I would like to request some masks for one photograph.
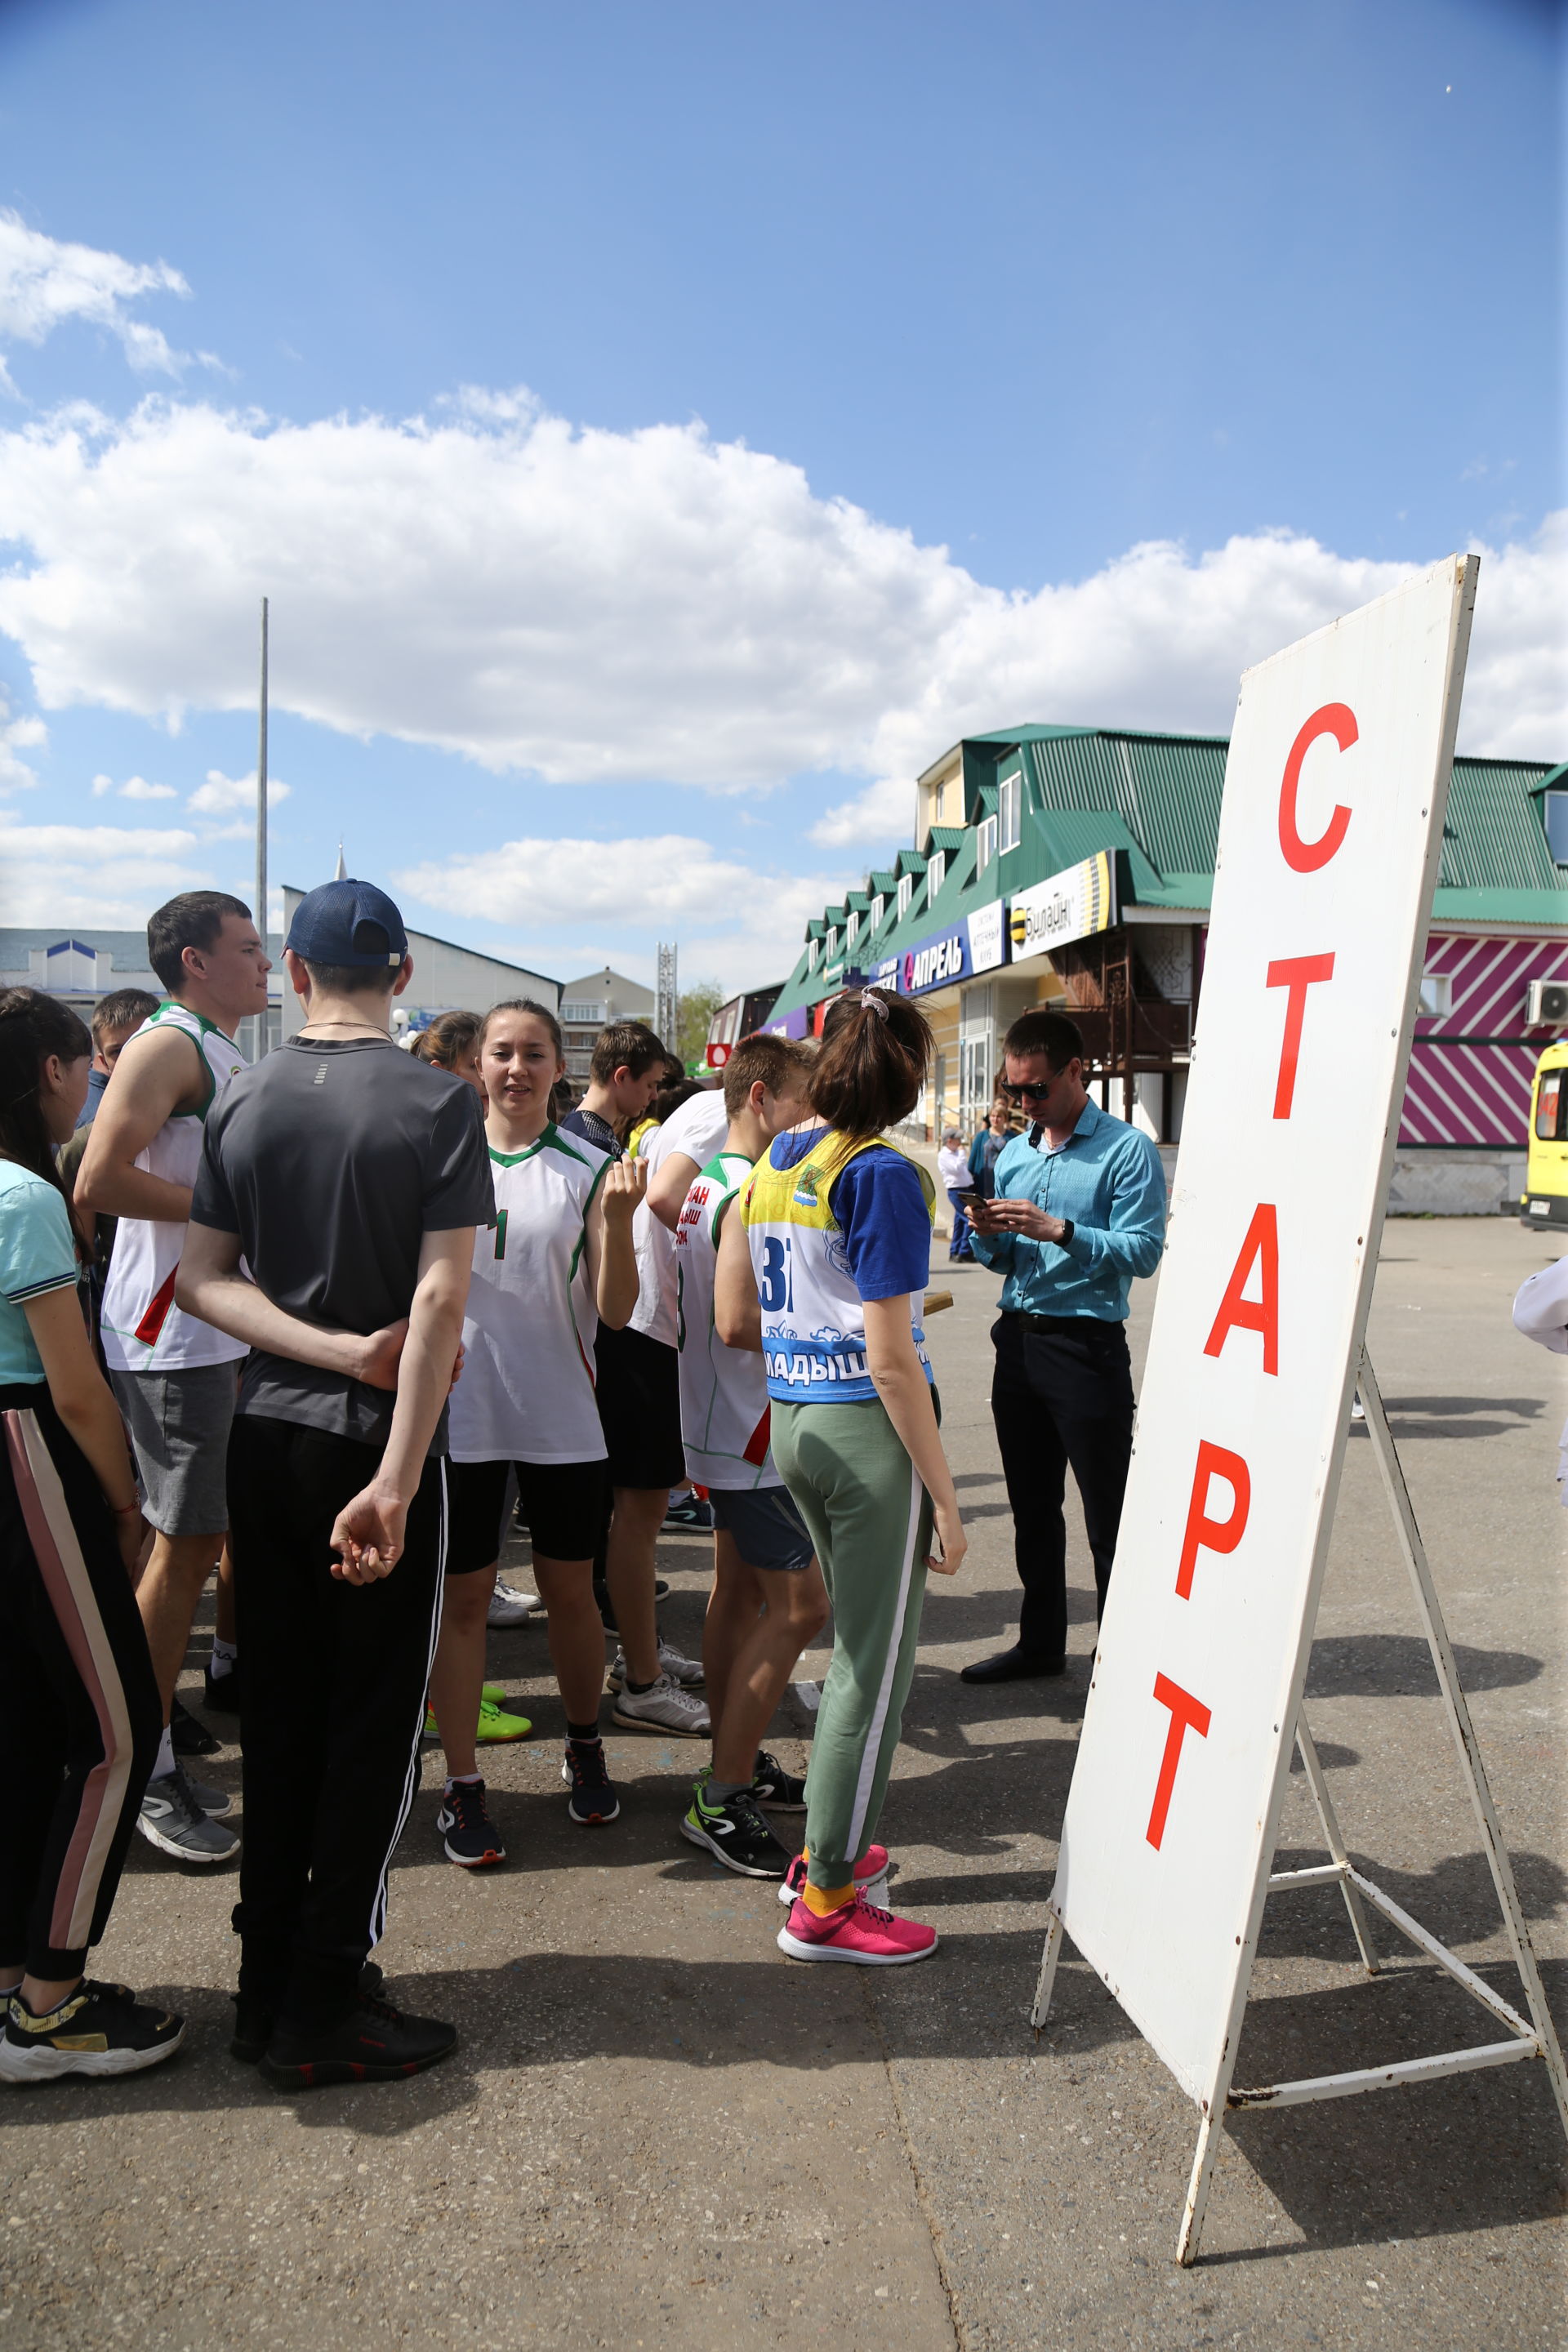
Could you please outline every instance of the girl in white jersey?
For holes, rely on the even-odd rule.
[[[885,1130],[910,1116],[931,1052],[931,1028],[915,1005],[883,990],[868,989],[838,997],[825,1019],[822,1051],[807,1083],[813,1118],[775,1139],[761,1156],[721,1233],[714,1307],[721,1338],[761,1348],[768,1389],[773,1456],[814,1540],[835,1611],[834,1652],[816,1720],[807,1783],[806,1866],[778,1943],[794,1958],[885,1966],[920,1960],[936,1948],[936,1931],[868,1904],[856,1865],[877,1829],[912,1673],[927,1569],[955,1572],[966,1547],[952,1478],[942,1452],[920,1319],[929,1261],[934,1188],[925,1171],[885,1139]]]
[[[614,1820],[619,1806],[607,1775],[596,1722],[604,1669],[604,1629],[593,1591],[593,1556],[610,1504],[605,1444],[595,1399],[594,1342],[599,1321],[621,1328],[637,1301],[638,1281],[630,1223],[647,1181],[640,1162],[615,1160],[578,1135],[563,1135],[549,1119],[550,1091],[565,1070],[559,1024],[544,1007],[522,999],[494,1007],[479,1036],[497,1217],[493,1230],[479,1234],[463,1338],[466,1361],[449,1408],[448,1530],[444,1614],[430,1691],[450,1773],[437,1824],[448,1859],[468,1868],[504,1860],[476,1767],[474,1736],[482,1690],[486,1616],[495,1574],[508,1476],[514,1472],[532,1539],[534,1574],[546,1606],[550,1652],[567,1720],[566,1778],[572,1817],[585,1825]]]

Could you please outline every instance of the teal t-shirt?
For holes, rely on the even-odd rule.
[[[49,1291],[76,1284],[79,1269],[68,1212],[60,1192],[40,1177],[11,1161],[0,1159],[0,1386],[42,1382],[45,1371],[24,1312],[27,1302]]]

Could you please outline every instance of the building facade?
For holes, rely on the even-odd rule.
[[[562,985],[560,1013],[563,1034],[563,1049],[568,1078],[579,1088],[587,1083],[594,1041],[600,1029],[611,1022],[638,1021],[653,1025],[657,1006],[655,992],[606,967]]]
[[[1227,740],[1028,725],[963,740],[919,777],[916,843],[808,923],[804,950],[767,1025],[800,1036],[818,1032],[826,1004],[844,986],[876,982],[920,999],[936,1034],[935,1064],[915,1122],[928,1139],[952,1121],[970,1132],[992,1100],[1002,1038],[1014,1017],[1037,1003],[1068,1012],[1084,1034],[1096,1093],[1103,1107],[1138,1124],[1174,1154],[1198,1011]],[[1528,1020],[1529,983],[1568,976],[1568,768],[1538,762],[1456,759],[1392,1198],[1401,1208],[1500,1208],[1521,1189],[1532,1064],[1558,1030]]]

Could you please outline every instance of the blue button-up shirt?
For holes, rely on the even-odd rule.
[[[1085,1317],[1121,1321],[1128,1317],[1131,1280],[1154,1273],[1163,1251],[1167,1190],[1157,1148],[1144,1132],[1106,1114],[1089,1100],[1068,1139],[1055,1150],[1032,1145],[1027,1135],[1012,1138],[995,1165],[995,1197],[1030,1200],[1050,1217],[1073,1223],[1074,1231],[1066,1247],[1014,1234],[972,1234],[975,1257],[1005,1274],[1001,1307],[1060,1318]]]

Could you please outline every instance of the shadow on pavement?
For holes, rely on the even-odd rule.
[[[1306,1685],[1307,1698],[1436,1694],[1437,1683],[1426,1640],[1417,1634],[1376,1633],[1317,1640],[1314,1644]],[[1456,1646],[1455,1653],[1461,1686],[1468,1692],[1512,1687],[1533,1681],[1542,1673],[1542,1661],[1527,1654]]]

